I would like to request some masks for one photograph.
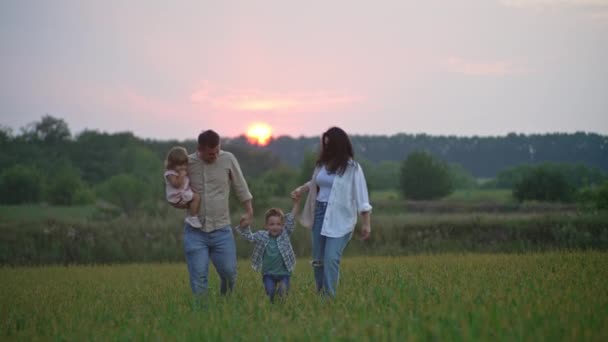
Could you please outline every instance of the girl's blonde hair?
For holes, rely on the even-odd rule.
[[[184,147],[178,146],[174,146],[176,147],[171,148],[166,158],[165,163],[165,168],[168,170],[173,169],[177,166],[183,165],[188,163],[188,155],[187,151]]]

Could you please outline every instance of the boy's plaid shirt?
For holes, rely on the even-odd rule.
[[[243,229],[241,229],[238,225],[235,230],[246,239],[251,242],[255,243],[251,261],[253,269],[258,272],[262,271],[263,258],[265,249],[270,237],[268,231],[262,229],[253,234],[249,226]],[[290,213],[285,215],[285,224],[283,232],[277,237],[277,244],[281,255],[288,271],[292,272],[294,268],[296,260],[294,251],[290,242],[290,237],[295,227],[295,220],[292,214]]]

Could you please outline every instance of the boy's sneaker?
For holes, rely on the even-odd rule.
[[[198,216],[189,216],[185,218],[185,222],[194,228],[202,228],[202,224]]]

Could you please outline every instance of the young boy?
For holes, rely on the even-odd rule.
[[[252,256],[252,266],[257,272],[261,272],[265,290],[271,302],[274,302],[275,295],[282,297],[288,293],[290,281],[290,276],[296,262],[294,252],[290,241],[290,237],[295,227],[295,216],[298,214],[300,197],[293,199],[293,207],[291,213],[284,215],[280,209],[274,208],[269,209],[265,215],[265,229],[252,233],[250,227],[243,227],[243,219],[236,229],[239,234],[249,241],[255,243],[254,250]]]

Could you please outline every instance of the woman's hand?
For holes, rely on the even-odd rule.
[[[368,239],[371,233],[371,228],[370,224],[367,224],[363,223],[361,229],[361,234],[360,238],[361,240],[365,240]]]
[[[302,192],[301,187],[299,187],[297,188],[291,192],[291,196],[292,200],[297,201],[301,198]]]

